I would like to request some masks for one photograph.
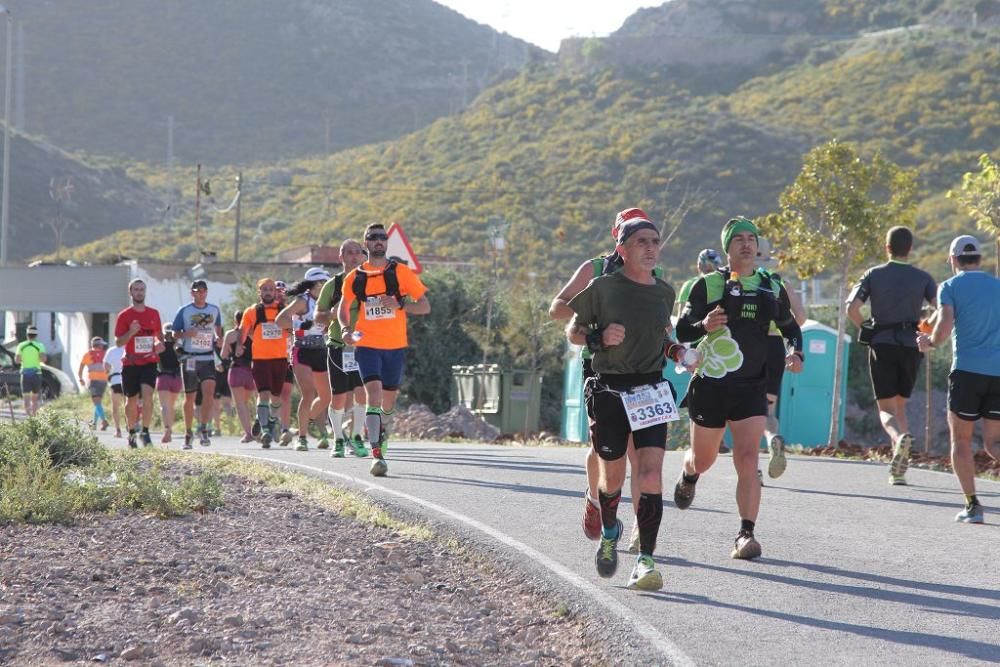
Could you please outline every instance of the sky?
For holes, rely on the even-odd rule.
[[[618,29],[627,17],[634,13],[638,8],[663,5],[663,0],[642,1],[632,0],[435,0],[473,20],[537,45],[552,52],[557,52],[562,38],[573,36],[604,36]]]

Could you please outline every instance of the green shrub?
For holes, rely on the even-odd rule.
[[[52,465],[57,468],[69,466],[87,466],[108,457],[107,450],[102,447],[95,436],[82,427],[73,419],[61,412],[41,411],[39,414],[11,425],[0,425],[0,467],[18,451],[30,445],[37,445],[47,452]]]

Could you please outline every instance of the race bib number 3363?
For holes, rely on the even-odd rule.
[[[679,416],[669,384],[665,381],[655,385],[642,385],[620,395],[632,430],[635,431],[652,426],[678,420]]]

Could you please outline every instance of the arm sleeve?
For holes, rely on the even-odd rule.
[[[708,312],[707,289],[704,279],[699,279],[691,288],[686,302],[682,307],[682,311],[676,326],[676,333],[678,342],[691,342],[701,339],[706,333],[702,321]]]
[[[781,332],[782,336],[791,344],[794,350],[801,353],[803,349],[803,342],[801,329],[795,319],[791,309],[790,299],[784,285],[781,285],[779,293],[778,316],[775,322]]]

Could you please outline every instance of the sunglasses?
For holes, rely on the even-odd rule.
[[[384,241],[388,238],[387,234],[383,233],[372,233],[365,236],[366,241]]]

